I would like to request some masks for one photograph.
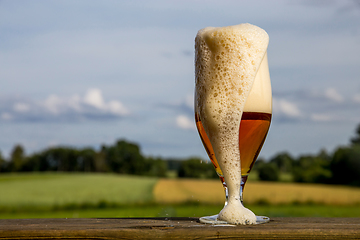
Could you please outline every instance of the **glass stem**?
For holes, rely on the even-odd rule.
[[[228,203],[228,189],[226,184],[224,180],[222,183],[224,188],[225,194],[225,202],[224,206],[226,206]]]
[[[244,187],[247,181],[248,177],[248,175],[245,175],[241,177],[240,193],[240,200],[242,204],[243,202],[243,195]]]
[[[248,178],[248,175],[246,175],[241,177],[240,194],[240,200],[242,204],[243,202],[243,194],[244,188]],[[226,184],[225,181],[222,181],[223,187],[224,187],[225,195],[225,202],[224,206],[226,206],[228,203],[228,197],[229,199],[228,193],[228,189]]]

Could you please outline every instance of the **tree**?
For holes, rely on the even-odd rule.
[[[359,124],[356,130],[356,135],[355,137],[351,139],[351,143],[354,144],[358,144],[359,146],[360,142],[360,124]]]
[[[321,151],[317,156],[307,155],[301,156],[296,162],[295,160],[295,165],[293,169],[293,177],[295,182],[314,183],[328,183],[332,176],[330,169],[330,161],[325,151]]]
[[[182,161],[180,167],[178,171],[178,177],[183,178],[218,178],[218,177],[214,168],[212,164],[203,162],[202,159],[198,158],[191,158],[186,160]]]
[[[93,149],[89,148],[87,148],[77,151],[77,167],[78,171],[90,172],[94,172],[96,168],[95,160],[96,158],[96,153]]]
[[[353,185],[360,186],[360,145],[354,145],[350,147],[343,147],[336,150],[333,156],[330,167],[333,175],[332,178],[332,183],[336,184],[340,184]]]
[[[22,170],[30,172],[31,171],[50,171],[48,163],[46,160],[46,157],[41,153],[36,153],[28,157],[27,158],[23,165]]]
[[[253,166],[252,171],[252,172],[256,172],[254,171],[258,172],[259,168],[261,168],[264,164],[268,164],[267,163],[263,158],[260,158],[256,160]]]
[[[73,148],[63,147],[57,147],[55,148],[51,148],[42,153],[46,160],[47,165],[49,166],[49,170],[58,171],[66,171],[64,172],[73,171],[78,171],[80,170],[79,161],[79,151]]]
[[[21,145],[17,144],[13,149],[11,153],[9,166],[10,170],[16,172],[16,171],[20,171],[25,161],[25,156],[24,149]]]
[[[151,176],[162,177],[166,177],[167,169],[167,165],[165,161],[159,158],[151,158],[151,157],[146,159],[146,164],[147,162],[148,168],[147,166],[148,171],[146,174],[146,175]]]
[[[5,164],[6,163],[5,160],[2,155],[1,150],[0,153],[0,172],[5,171],[5,167],[6,169]]]
[[[95,153],[94,159],[95,171],[96,172],[108,172],[109,170],[109,166],[107,164],[106,159],[106,155],[104,151],[102,150],[100,151]]]
[[[258,169],[258,175],[260,180],[263,181],[278,181],[279,177],[279,170],[276,164],[272,163],[268,162],[270,163],[263,163]]]
[[[148,170],[145,162],[145,158],[141,155],[139,146],[134,143],[129,143],[123,140],[119,140],[114,146],[107,147],[103,145],[102,151],[105,156],[106,161],[111,171],[118,173],[130,174],[141,175],[145,174]]]
[[[286,152],[284,152],[277,154],[277,155],[270,159],[270,162],[275,164],[279,170],[280,172],[287,173],[291,173],[294,161],[294,160],[290,154]]]

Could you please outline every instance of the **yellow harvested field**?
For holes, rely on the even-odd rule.
[[[198,202],[205,203],[213,204],[224,203],[225,198],[224,190],[220,181],[218,180],[205,180],[183,179],[162,179],[157,182],[154,188],[153,193],[154,198],[156,202],[161,203],[180,203],[192,201],[193,202],[200,201]]]
[[[340,204],[338,205],[356,204],[360,204],[360,188],[341,186],[314,184],[288,183],[253,182],[249,182],[246,186],[244,193],[244,198],[246,202],[251,203],[264,199],[268,200],[268,201],[273,204],[299,202],[301,203],[310,202],[326,204]]]
[[[245,187],[244,200],[247,203],[255,203],[262,201],[274,204],[295,203],[293,202],[304,203],[311,202],[315,203],[337,205],[360,204],[360,188],[341,186],[314,184],[288,183],[266,182],[248,182]],[[220,180],[205,180],[183,179],[161,179],[155,186],[153,192],[155,201],[159,203],[181,203],[191,201],[212,204],[224,204],[224,191]]]

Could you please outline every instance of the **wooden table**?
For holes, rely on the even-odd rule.
[[[123,218],[119,219],[16,219],[0,220],[0,239],[228,239],[226,238],[235,239],[360,239],[360,218],[275,218],[271,219],[270,223],[258,225],[236,226],[218,226],[206,225],[199,223],[197,218]]]

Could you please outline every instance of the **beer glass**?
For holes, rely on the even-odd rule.
[[[239,129],[235,130],[238,134],[238,148],[240,152],[240,166],[231,166],[241,168],[240,200],[242,205],[243,199],[243,192],[249,174],[258,156],[263,145],[270,126],[272,110],[272,98],[270,78],[268,67],[267,54],[266,52],[262,59],[249,94],[246,99],[241,118]],[[195,91],[195,116],[196,124],[201,140],[208,155],[223,185],[225,192],[225,206],[227,205],[228,199],[228,191],[227,184],[224,177],[223,171],[218,162],[211,142],[204,128],[202,121],[201,109],[203,102],[203,100],[200,95],[200,91],[203,91],[202,86],[196,84]],[[199,222],[214,224],[228,224],[227,222],[220,219],[218,219],[218,214],[211,216],[201,217]],[[256,216],[256,224],[264,223],[270,220],[268,217],[260,216]]]

